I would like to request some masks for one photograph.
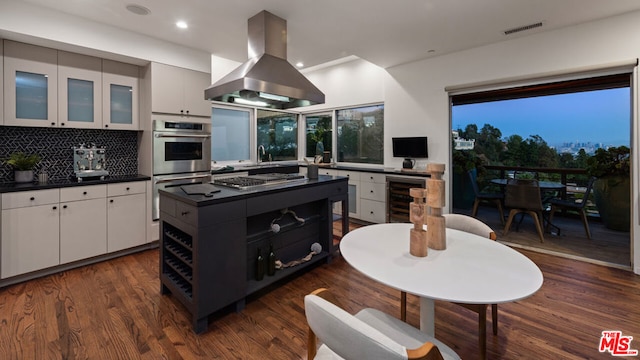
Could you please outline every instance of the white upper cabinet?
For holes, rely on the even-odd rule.
[[[58,51],[58,122],[61,127],[84,128],[102,128],[102,59],[78,54]]]
[[[4,46],[0,46],[0,110],[1,109],[3,109],[4,93],[3,88],[4,80],[3,82],[4,77],[4,73],[1,69],[3,69],[4,58],[3,54],[3,50]],[[4,125],[4,114],[0,111],[0,121],[0,125]]]
[[[104,59],[102,61],[102,77],[103,115],[102,117],[104,129],[126,130],[139,130],[139,116],[138,112],[139,96],[139,70],[137,66]]]
[[[58,125],[57,89],[57,50],[5,40],[4,45],[4,125],[54,127]]]
[[[211,77],[209,73],[201,72],[168,65],[156,63],[151,63],[151,70],[152,94],[152,112],[159,113],[179,114],[183,116],[200,116],[211,117],[211,102],[204,99],[204,90],[211,85]]]

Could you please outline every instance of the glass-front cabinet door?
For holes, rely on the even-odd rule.
[[[58,51],[58,119],[60,127],[85,128],[102,128],[102,59],[94,57]]]
[[[138,66],[107,60],[103,60],[102,75],[103,119],[103,128],[107,129],[130,130],[139,130],[138,99],[139,95],[138,74]]]
[[[4,45],[4,125],[54,127],[58,126],[57,85],[57,50],[5,40]]]

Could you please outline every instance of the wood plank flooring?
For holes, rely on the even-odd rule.
[[[353,313],[364,307],[372,307],[395,315],[399,313],[399,292],[372,281],[353,269],[338,255],[331,264],[324,264],[249,299],[244,312],[223,311],[211,317],[208,331],[200,335],[192,333],[189,314],[174,298],[161,295],[158,277],[158,250],[143,252],[22,283],[0,289],[0,359],[306,359],[306,324],[303,305],[304,295],[319,287],[328,287],[341,298],[346,310]],[[499,305],[499,332],[496,337],[488,330],[487,345],[489,359],[612,359],[611,355],[597,352],[602,330],[621,330],[624,335],[633,336],[632,348],[640,350],[640,277],[631,272],[527,251],[521,251],[540,266],[545,276],[543,288],[528,299]],[[446,302],[436,302],[436,336],[456,350],[465,359],[477,359],[477,318],[474,313]],[[418,298],[408,295],[408,323],[418,327],[419,316]]]

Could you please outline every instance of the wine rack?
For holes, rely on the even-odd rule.
[[[414,199],[409,195],[409,189],[414,188],[425,188],[425,180],[423,179],[418,180],[387,177],[387,187],[388,191],[387,200],[387,222],[391,223],[398,222],[409,223],[409,205]]]
[[[187,298],[191,299],[193,294],[193,257],[192,240],[191,236],[169,224],[164,223],[163,244],[164,248],[163,255],[163,274],[174,283],[175,286],[180,289]]]

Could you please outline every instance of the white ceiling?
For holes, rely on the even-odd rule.
[[[240,62],[247,59],[247,20],[264,9],[286,20],[288,27],[288,59],[292,64],[301,61],[308,67],[354,55],[386,68],[391,66],[558,28],[633,11],[640,10],[640,1],[636,0],[241,0],[237,1],[200,0],[22,0],[36,5],[53,9],[211,53],[218,56]],[[539,28],[505,36],[502,31],[542,21],[544,25]],[[145,16],[136,15],[125,9],[128,4],[136,4],[147,8],[152,12]],[[186,20],[190,26],[186,31],[175,27],[176,20]]]

